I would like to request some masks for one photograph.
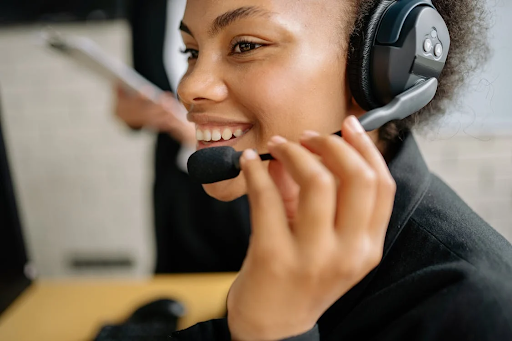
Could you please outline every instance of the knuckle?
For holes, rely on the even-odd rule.
[[[365,172],[366,172],[368,168],[361,162],[355,162],[350,164],[346,171],[346,175],[351,178],[354,178],[354,180],[362,180]]]
[[[374,248],[372,253],[370,261],[372,265],[373,264],[374,267],[378,265],[381,261],[383,257],[383,248],[379,247],[378,248]]]
[[[362,181],[363,181],[368,184],[373,185],[377,183],[377,176],[376,172],[373,169],[367,168],[362,171],[361,176]]]
[[[372,169],[367,167],[362,166],[360,167],[353,167],[351,170],[351,177],[353,177],[355,183],[362,189],[371,189],[377,187],[378,179],[376,172]]]
[[[334,185],[335,187],[335,180],[334,176],[330,173],[320,168],[318,168],[310,173],[309,175],[311,179],[312,184],[318,188],[322,190],[327,190],[333,188]]]
[[[390,175],[385,177],[384,178],[381,182],[385,189],[391,193],[393,194],[396,192],[396,188],[397,186],[395,181]]]
[[[367,237],[369,238],[365,238],[364,246],[361,246],[364,250],[365,255],[363,259],[365,259],[365,267],[368,271],[376,267],[380,262],[382,258],[383,250],[383,246],[380,246],[379,243],[373,241],[374,238]]]
[[[322,147],[326,150],[333,150],[338,148],[340,142],[338,137],[336,136],[327,136],[323,138],[322,143]]]
[[[347,260],[349,265],[344,270],[348,276],[356,277],[361,275],[365,275],[377,266],[382,259],[383,247],[373,242],[371,238],[367,237],[362,237],[359,242],[353,244],[351,255]]]

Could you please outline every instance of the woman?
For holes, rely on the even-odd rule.
[[[406,120],[385,125],[366,134],[356,118],[364,114],[347,85],[348,56],[351,52],[350,39],[373,11],[378,1],[335,0],[307,1],[285,0],[189,0],[181,28],[189,59],[189,68],[178,88],[178,93],[189,112],[188,119],[196,124],[198,149],[226,145],[245,151],[241,159],[242,174],[237,178],[203,186],[209,195],[222,200],[233,200],[247,193],[251,207],[252,234],[247,255],[241,270],[228,295],[228,319],[202,323],[175,335],[176,339],[293,340],[507,340],[512,338],[512,247],[463,203],[441,180],[430,174],[410,133],[413,123],[424,121],[442,112],[469,70],[486,57],[484,7],[476,0],[457,1],[439,0],[432,2],[448,25],[452,44],[436,97],[428,107]],[[263,163],[253,150],[271,153],[277,160]],[[330,134],[342,129],[343,139]],[[435,56],[443,55],[436,45]],[[432,46],[425,44],[425,51],[431,51]]]

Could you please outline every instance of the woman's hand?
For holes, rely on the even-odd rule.
[[[382,257],[384,240],[394,201],[395,183],[382,156],[355,117],[351,116],[343,122],[343,139],[336,136],[320,136],[312,132],[306,132],[301,140],[301,145],[289,142],[279,137],[273,138],[269,144],[269,150],[281,166],[271,166],[270,174],[253,151],[244,152],[241,163],[247,184],[251,211],[252,233],[248,252],[241,270],[228,295],[228,322],[233,340],[276,340],[301,334],[311,329],[326,310],[378,265]],[[279,167],[289,175],[276,171]]]
[[[148,96],[143,93],[133,95],[126,93],[120,86],[116,90],[117,97],[115,105],[115,114],[129,126],[132,128],[149,128],[161,132],[167,132],[176,140],[181,143],[185,143],[195,145],[196,141],[194,124],[186,121],[186,109],[169,93],[164,93],[160,98],[158,104],[151,101]]]

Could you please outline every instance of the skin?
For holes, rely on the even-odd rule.
[[[273,137],[268,145],[269,150],[282,166],[286,175],[300,190],[293,201],[284,201],[279,179],[269,174],[262,163],[252,150],[245,151],[242,160],[242,167],[245,173],[251,212],[252,233],[248,252],[238,276],[231,288],[228,297],[228,323],[233,340],[278,340],[301,334],[311,329],[326,310],[378,265],[382,257],[384,240],[392,209],[396,186],[380,152],[352,115],[343,122],[344,139],[334,136],[321,136],[314,132],[304,133],[299,144],[287,141],[280,137]]]
[[[191,145],[195,145],[196,141],[195,136],[195,128],[193,124],[184,120],[187,111],[183,107],[174,97],[171,93],[164,93],[157,103],[152,102],[147,95],[143,92],[136,94],[130,94],[124,91],[121,87],[116,87],[116,97],[114,109],[115,115],[130,127],[135,129],[144,128],[148,128],[156,131],[169,133],[175,140],[183,144]]]
[[[200,114],[237,122],[251,123],[254,127],[233,146],[237,151],[255,147],[260,153],[267,152],[267,141],[274,135],[279,134],[293,141],[297,141],[301,133],[307,129],[318,131],[324,134],[331,134],[338,130],[344,118],[351,114],[362,115],[361,109],[353,105],[346,84],[346,54],[342,48],[340,40],[339,17],[331,14],[334,8],[340,7],[336,0],[322,1],[228,0],[224,1],[188,0],[183,22],[193,35],[181,31],[186,48],[199,51],[199,58],[190,58],[188,71],[179,85],[178,93],[189,113],[189,120],[204,124],[204,118]],[[207,193],[220,200],[230,201],[247,193],[243,175],[235,179],[203,186]],[[222,13],[245,6],[258,6],[264,13],[253,15],[236,21],[213,36],[209,34],[210,24]],[[245,53],[233,53],[232,44],[242,39],[262,46]]]
[[[355,117],[364,113],[355,105],[346,85],[346,41],[340,41],[340,16],[332,15],[350,3],[335,0],[311,1],[285,0],[188,0],[183,22],[187,26],[182,35],[187,48],[192,51],[188,70],[177,91],[188,111],[188,118],[200,126],[213,125],[219,121],[249,124],[253,127],[246,135],[233,141],[235,149],[245,151],[241,160],[242,173],[238,178],[206,186],[204,190],[217,199],[228,201],[247,193],[250,205],[252,234],[246,258],[228,296],[228,323],[233,340],[276,340],[304,333],[313,327],[320,316],[335,302],[370,272],[381,261],[384,241],[394,201],[395,185],[382,155],[377,146],[376,132],[366,134]],[[244,6],[257,6],[266,13],[239,19],[214,34],[208,29],[217,16]],[[244,53],[232,48],[240,37],[254,44]],[[254,147],[260,152],[269,152],[277,159],[269,163],[261,161],[254,152]],[[329,135],[339,130],[343,131],[343,138]]]

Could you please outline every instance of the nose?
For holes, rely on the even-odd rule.
[[[188,109],[193,105],[204,104],[208,102],[222,102],[227,96],[228,90],[223,78],[221,70],[220,60],[215,60],[215,58],[206,56],[203,59],[204,53],[196,60],[195,65],[189,66],[189,69],[182,79],[177,90],[179,98]]]

